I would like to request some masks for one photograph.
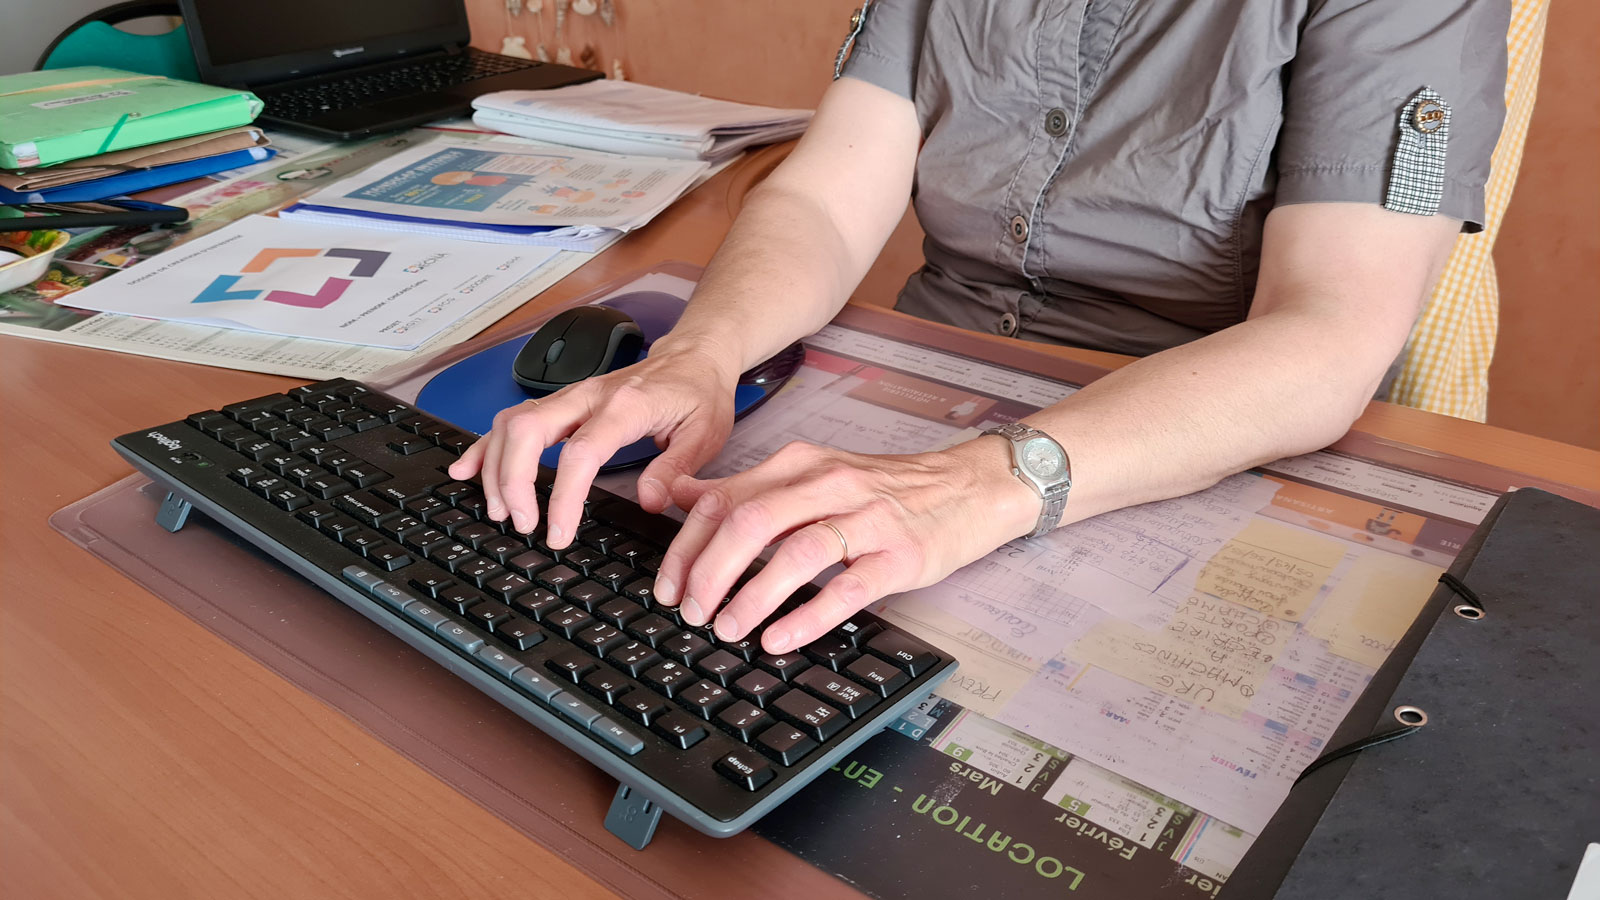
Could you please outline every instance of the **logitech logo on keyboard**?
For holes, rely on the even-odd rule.
[[[353,48],[336,49],[332,51],[332,55],[337,58],[341,58],[345,56],[364,52],[364,46],[351,47]]]
[[[149,431],[146,436],[160,444],[169,450],[175,451],[182,448],[182,443],[178,440],[165,435],[157,431]]]

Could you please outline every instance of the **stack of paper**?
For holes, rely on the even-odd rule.
[[[11,204],[97,200],[199,177],[265,160],[274,154],[261,130],[247,127],[263,106],[252,93],[106,68],[78,67],[0,76],[0,167],[0,203]]]
[[[474,122],[482,127],[524,137],[588,149],[680,159],[724,160],[751,146],[783,140],[800,135],[810,123],[811,110],[781,109],[723,101],[624,81],[600,80],[548,90],[495,92],[474,100]]]
[[[598,249],[620,234],[641,226],[693,186],[711,168],[705,162],[628,156],[579,150],[511,138],[469,139],[440,136],[322,189],[279,214],[286,219],[406,232],[494,243],[548,246],[584,251]]]

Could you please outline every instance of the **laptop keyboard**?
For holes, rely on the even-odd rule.
[[[287,120],[305,121],[326,113],[395,98],[435,92],[468,82],[541,65],[537,62],[468,49],[460,54],[431,57],[376,70],[330,75],[314,82],[282,90],[260,88],[255,91],[265,105],[264,115]]]
[[[280,559],[679,817],[708,833],[726,835],[743,828],[915,704],[955,669],[953,658],[868,613],[859,613],[825,637],[795,652],[775,656],[761,650],[758,636],[727,643],[654,600],[653,580],[678,523],[600,489],[591,490],[576,542],[561,550],[488,518],[479,485],[453,479],[444,471],[477,437],[358,382],[340,379],[232,404],[116,438],[115,448],[174,495],[168,506],[190,503]],[[809,585],[784,604],[787,610],[816,594]],[[552,473],[545,469],[538,484],[541,512]],[[175,530],[183,517],[162,522]]]

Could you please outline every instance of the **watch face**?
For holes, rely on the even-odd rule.
[[[1026,442],[1022,448],[1022,459],[1024,466],[1029,473],[1041,479],[1054,479],[1064,474],[1066,461],[1064,453],[1056,443],[1048,438],[1036,437]]]

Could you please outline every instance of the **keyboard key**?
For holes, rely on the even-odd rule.
[[[722,757],[714,764],[714,768],[725,777],[749,791],[759,790],[774,778],[775,774],[765,761],[758,756],[745,750],[737,750]]]
[[[642,725],[650,726],[659,717],[668,711],[669,707],[658,695],[641,688],[635,688],[618,699],[615,706],[631,719]]]
[[[812,665],[801,653],[792,652],[779,655],[769,654],[761,654],[755,660],[758,665],[785,681],[790,681],[798,674]]]
[[[733,697],[727,689],[708,680],[701,680],[686,688],[675,699],[693,713],[708,721],[721,709],[733,701]]]
[[[651,606],[655,601],[653,578],[641,578],[626,584],[621,590],[622,594],[647,607]]]
[[[526,546],[522,542],[510,537],[502,535],[490,538],[477,547],[478,551],[502,564],[507,564],[512,557],[522,554],[526,550]]]
[[[583,677],[581,685],[584,689],[595,696],[603,699],[607,705],[611,705],[625,693],[633,689],[633,684],[619,673],[603,666]]]
[[[742,741],[748,742],[774,721],[771,714],[745,700],[737,700],[717,714],[716,721],[735,735]]]
[[[576,649],[566,650],[547,660],[546,667],[575,684],[581,681],[584,676],[599,668],[599,664],[590,656]]]
[[[394,609],[402,610],[412,603],[421,602],[421,599],[390,583],[385,583],[375,586],[372,590],[373,595]]]
[[[366,556],[369,561],[378,565],[386,571],[395,571],[412,563],[414,558],[405,552],[403,548],[392,543],[385,542],[375,546],[367,548]]]
[[[509,677],[518,669],[523,668],[523,663],[494,647],[486,645],[475,650],[475,656],[482,662],[501,675]]]
[[[490,580],[505,572],[504,568],[497,563],[483,557],[474,555],[470,557],[459,560],[454,564],[453,569],[459,577],[472,582],[480,587],[484,586]]]
[[[476,524],[476,520],[466,513],[455,509],[444,509],[428,517],[428,522],[433,526],[455,537],[457,529]]]
[[[914,677],[927,670],[936,660],[936,654],[926,645],[904,633],[893,631],[885,631],[874,636],[867,641],[867,649],[895,664]]]
[[[519,651],[524,651],[532,648],[543,642],[548,635],[529,620],[521,616],[514,615],[499,622],[495,627],[495,634]]]
[[[586,575],[590,574],[608,561],[607,557],[602,553],[590,547],[577,545],[568,549],[563,556],[562,562],[567,565],[580,570]]]
[[[848,664],[845,672],[862,683],[876,688],[881,696],[888,697],[910,680],[910,676],[896,666],[869,653]]]
[[[396,539],[403,540],[408,535],[427,526],[413,516],[405,515],[392,518],[386,518],[379,529],[385,533]]]
[[[600,604],[593,610],[597,616],[619,627],[624,627],[630,622],[645,615],[644,610],[637,604],[625,598],[613,596],[610,600]]]
[[[575,582],[581,578],[580,573],[564,565],[558,564],[537,573],[534,577],[535,581],[559,595],[563,595],[565,587]]]
[[[358,527],[342,533],[341,540],[346,546],[365,555],[366,549],[385,541],[376,531],[362,527]]]
[[[442,569],[429,563],[414,563],[405,574],[410,584],[429,597],[436,597],[439,591],[446,587],[458,583],[446,572]]]
[[[631,620],[626,626],[627,631],[651,646],[659,648],[670,638],[679,633],[679,629],[669,620],[655,613],[649,613]],[[623,603],[633,603],[625,598],[618,598]],[[684,661],[689,664],[696,662],[697,658]],[[710,646],[708,642],[705,649],[709,652]]]
[[[492,539],[505,540],[498,529],[493,526],[475,521],[469,524],[457,528],[452,536],[463,543],[467,543],[475,549],[481,549],[486,542]]]
[[[592,577],[612,590],[619,590],[625,583],[633,581],[639,574],[631,568],[620,562],[612,561],[600,566],[591,573]]]
[[[430,601],[420,601],[408,604],[403,611],[405,615],[410,617],[423,624],[428,630],[432,630],[441,625],[448,624],[450,620]]]
[[[445,622],[438,626],[435,633],[465,653],[474,653],[485,645],[485,641],[477,632],[465,625],[453,622]]]
[[[472,485],[459,481],[449,481],[439,485],[432,492],[447,503],[453,505],[456,499],[473,493],[477,490]]]
[[[504,572],[485,581],[482,587],[487,591],[491,592],[503,600],[509,601],[522,594],[534,589],[533,583],[516,572]]]
[[[834,635],[828,635],[803,648],[805,655],[818,663],[826,666],[835,671],[841,671],[852,661],[860,656],[860,651],[856,650],[850,642]]]
[[[712,644],[702,636],[690,631],[683,631],[665,640],[659,647],[663,654],[677,659],[690,666],[712,651]]]
[[[512,609],[503,603],[492,601],[480,602],[466,610],[465,615],[468,621],[477,626],[486,630],[493,631],[499,623],[512,617],[514,613]]]
[[[626,727],[605,717],[601,717],[589,725],[590,731],[606,743],[616,748],[625,755],[635,755],[644,749],[644,742]]]
[[[731,685],[737,678],[749,670],[749,666],[735,655],[724,649],[718,649],[704,657],[695,665],[695,669],[709,679],[724,687]]]
[[[673,710],[662,715],[652,723],[651,728],[679,749],[687,750],[706,737],[707,731],[701,722],[680,711]]]
[[[873,621],[858,617],[843,623],[834,630],[835,634],[849,641],[855,646],[860,648],[869,640],[885,629],[882,625]]]
[[[613,547],[627,539],[623,533],[614,529],[604,526],[595,526],[586,530],[580,535],[580,539],[583,543],[604,553]]]
[[[350,482],[340,477],[329,475],[325,475],[308,479],[304,486],[307,491],[322,499],[331,499],[352,490],[355,486]]]
[[[857,718],[879,702],[881,698],[875,690],[856,683],[847,677],[826,671],[820,667],[814,667],[794,678],[794,684],[811,692],[818,697],[847,712],[851,718]]]
[[[436,545],[428,553],[428,558],[438,564],[454,572],[456,567],[467,560],[478,558],[469,547],[458,542],[451,541]]]
[[[453,582],[438,591],[435,597],[436,602],[454,612],[460,613],[487,600],[486,595],[466,585],[457,582]]]
[[[784,684],[778,677],[759,669],[747,673],[738,679],[733,686],[736,693],[764,708],[769,705],[776,696],[785,690]]]
[[[659,653],[639,641],[628,641],[611,650],[607,657],[609,661],[636,677],[663,661]]]
[[[363,567],[351,565],[343,568],[342,574],[347,580],[369,591],[378,585],[386,583],[383,577]]]
[[[549,557],[536,551],[529,550],[512,558],[505,564],[509,567],[516,570],[531,578],[540,571],[555,565],[555,561]]]
[[[405,503],[403,508],[418,518],[425,519],[449,507],[439,497],[426,497],[416,498]]]
[[[512,601],[513,605],[533,615],[536,620],[542,621],[548,613],[564,606],[563,601],[550,592],[542,588],[534,587],[530,591],[516,596]]]
[[[604,622],[594,624],[577,633],[572,639],[577,645],[588,648],[598,656],[604,656],[614,648],[627,642],[627,638],[614,626]]]
[[[763,731],[754,741],[754,746],[762,753],[786,766],[792,766],[798,763],[812,750],[819,745],[804,732],[792,726],[780,723]]]
[[[356,465],[346,466],[339,474],[363,488],[374,485],[391,477],[389,473],[368,463],[363,462]]]
[[[348,516],[341,514],[321,518],[318,524],[319,529],[336,540],[342,541],[345,534],[363,528],[360,524]]]
[[[549,677],[537,671],[531,667],[524,667],[513,672],[511,677],[513,682],[517,683],[538,699],[547,703],[555,696],[562,692],[562,686]]]
[[[543,617],[540,621],[547,627],[559,633],[564,637],[571,639],[579,632],[593,624],[594,620],[587,612],[569,605],[565,605]]]
[[[646,557],[653,555],[655,551],[643,543],[636,541],[627,541],[615,547],[610,551],[612,555],[626,563],[631,567],[638,561]]]
[[[396,437],[387,444],[389,449],[403,456],[407,456],[432,447],[432,442],[424,438],[408,435]],[[347,424],[355,425],[355,421],[348,421]]]
[[[551,705],[561,716],[586,729],[600,717],[600,713],[591,706],[587,700],[570,691],[563,691],[549,701]]]
[[[749,637],[736,642],[721,642],[721,647],[746,662],[750,662],[761,653],[759,641],[756,637]]]
[[[334,501],[334,506],[368,525],[377,526],[384,518],[400,514],[396,508],[367,491],[356,491],[343,495]]]
[[[669,661],[660,664],[646,671],[642,677],[645,683],[671,698],[696,681],[697,677],[690,670],[679,664]]]
[[[774,711],[818,741],[826,741],[839,732],[849,720],[842,712],[809,696],[803,691],[791,690],[779,697],[771,706]]]
[[[582,580],[563,589],[562,596],[574,605],[578,605],[593,612],[599,605],[616,596],[604,587],[590,580]]]
[[[442,545],[451,543],[450,538],[440,530],[425,527],[408,533],[404,539],[405,544],[426,554]]]

